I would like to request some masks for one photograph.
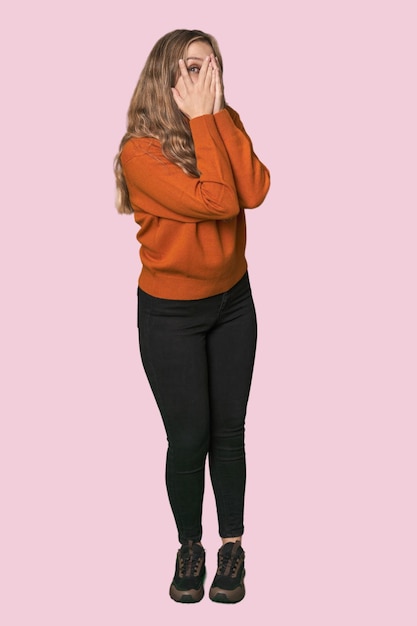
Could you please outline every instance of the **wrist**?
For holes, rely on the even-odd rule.
[[[210,115],[215,111],[211,111],[209,112],[205,111],[203,112],[196,112],[188,116],[190,120],[193,119],[198,118],[196,117],[201,117],[205,115]]]

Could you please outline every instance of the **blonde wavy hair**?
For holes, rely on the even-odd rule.
[[[168,33],[158,40],[151,51],[141,73],[130,103],[127,115],[127,131],[120,142],[119,151],[114,160],[114,171],[116,178],[116,207],[119,213],[128,214],[133,212],[126,183],[121,166],[120,157],[123,147],[128,140],[134,137],[154,137],[160,141],[162,150],[165,156],[191,176],[198,177],[199,173],[197,167],[193,141],[188,120],[178,107],[172,95],[171,88],[175,86],[179,76],[178,60],[184,57],[187,48],[193,41],[202,40],[210,44],[218,59],[221,70],[223,70],[223,62],[216,39],[212,36],[199,30],[178,29]]]

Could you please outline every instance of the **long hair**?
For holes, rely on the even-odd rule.
[[[186,50],[191,43],[202,39],[212,47],[221,69],[223,69],[222,59],[216,39],[212,36],[199,30],[178,29],[168,33],[158,40],[151,51],[141,73],[130,103],[127,115],[127,131],[120,142],[119,151],[114,160],[114,170],[116,178],[116,207],[119,213],[132,213],[133,209],[130,203],[128,191],[120,160],[121,151],[128,140],[134,137],[153,137],[160,141],[162,150],[165,156],[191,176],[198,177],[199,173],[197,168],[194,147],[188,119],[179,109],[173,97],[171,89],[176,85],[179,75],[178,60],[183,58]]]

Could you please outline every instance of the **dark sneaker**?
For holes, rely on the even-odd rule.
[[[177,602],[188,603],[200,602],[204,594],[204,590],[203,586],[205,575],[205,551],[201,545],[189,541],[187,544],[183,544],[177,553],[176,567],[175,574],[170,589],[170,597]]]
[[[241,546],[240,541],[225,543],[218,552],[218,569],[210,590],[209,595],[210,599],[216,602],[227,603],[235,603],[241,601],[245,595],[244,578],[245,575],[244,562],[245,553]]]

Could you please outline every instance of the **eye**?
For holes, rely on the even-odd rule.
[[[192,65],[187,68],[190,73],[199,73],[200,69],[200,66],[196,65]]]

